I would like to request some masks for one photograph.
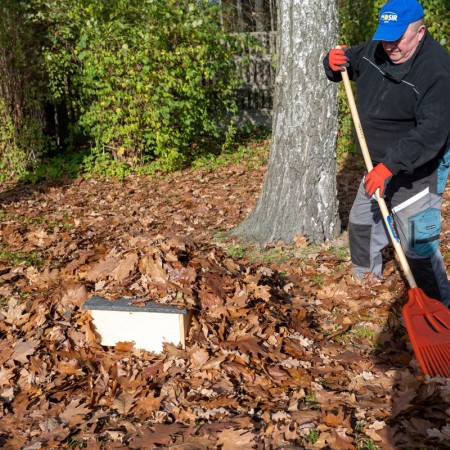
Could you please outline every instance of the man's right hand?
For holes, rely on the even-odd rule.
[[[341,48],[335,48],[330,50],[328,56],[330,68],[334,71],[340,71],[342,66],[347,67],[348,67],[349,64],[348,59],[345,52],[346,46],[342,46]]]

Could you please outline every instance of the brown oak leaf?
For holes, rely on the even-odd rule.
[[[91,412],[91,408],[88,407],[84,404],[82,404],[83,398],[80,398],[71,400],[64,410],[59,416],[60,420],[64,423],[68,424],[70,427],[79,424],[83,422],[85,416]]]
[[[118,411],[122,416],[126,416],[130,412],[134,405],[135,401],[135,396],[131,394],[124,393],[124,394],[119,395],[119,397],[115,398],[113,402],[112,407]]]
[[[251,431],[247,431],[239,429],[236,430],[231,428],[228,428],[221,432],[220,432],[217,443],[218,445],[222,445],[222,450],[249,450],[254,448],[255,444],[255,435]]]
[[[39,344],[39,341],[35,340],[30,340],[24,341],[23,339],[19,339],[15,344],[13,348],[14,348],[11,358],[16,361],[24,364],[28,362],[28,357],[34,354],[36,348]]]

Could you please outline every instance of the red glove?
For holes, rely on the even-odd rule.
[[[345,46],[340,47],[342,48],[335,48],[330,50],[328,55],[330,68],[334,71],[340,71],[342,66],[348,67],[349,63],[348,62],[348,58],[346,55],[345,51],[347,47]]]
[[[379,188],[379,196],[384,198],[384,191],[393,174],[383,163],[379,163],[367,174],[364,180],[364,185],[367,195],[372,196]]]

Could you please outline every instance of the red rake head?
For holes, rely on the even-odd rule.
[[[402,310],[405,323],[413,349],[423,372],[432,376],[450,377],[450,310],[440,302],[434,299],[427,297],[423,291],[419,288],[414,288],[409,290],[409,300]]]

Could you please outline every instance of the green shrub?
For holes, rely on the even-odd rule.
[[[2,25],[0,29],[0,180],[13,175],[19,176],[35,165],[44,154],[50,142],[45,135],[45,116],[44,112],[45,100],[45,82],[41,68],[43,64],[39,54],[41,33],[28,18],[28,7],[25,2],[4,2],[0,7],[2,17]]]
[[[94,143],[97,155],[111,154],[115,160],[135,166],[152,159],[163,159],[168,166],[179,166],[218,139],[225,139],[227,116],[236,110],[235,92],[238,82],[233,56],[238,44],[236,39],[222,32],[217,7],[207,0],[191,2],[178,0],[119,0],[112,2],[69,0],[54,18],[46,57],[53,98],[58,101],[63,97],[76,117],[74,132],[81,131]]]
[[[437,40],[450,52],[450,7],[449,0],[422,0],[422,5],[424,6],[425,14],[425,22],[431,35]]]

